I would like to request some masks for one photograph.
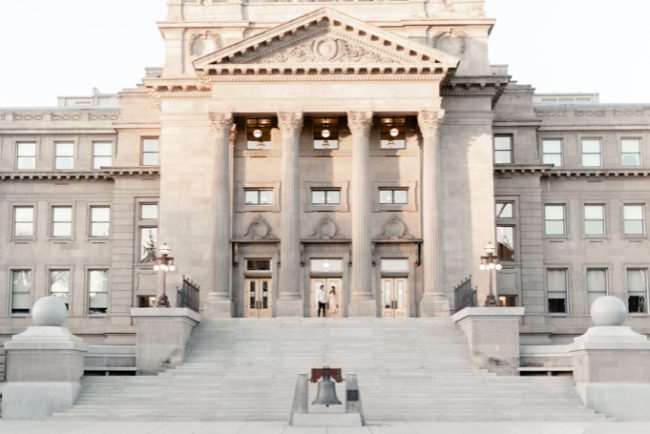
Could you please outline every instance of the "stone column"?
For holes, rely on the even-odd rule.
[[[352,222],[352,271],[351,303],[349,311],[350,316],[376,316],[377,312],[376,302],[372,289],[371,263],[372,245],[370,230],[371,226],[370,222],[371,214],[370,205],[372,197],[369,166],[369,141],[373,115],[373,112],[349,112],[348,117],[348,126],[352,134],[353,150],[351,198]]]
[[[303,316],[302,286],[300,256],[300,215],[301,209],[299,159],[299,147],[303,121],[302,113],[296,112],[282,112],[277,114],[282,137],[282,174],[281,197],[281,222],[280,281],[276,312],[277,316]]]
[[[211,113],[210,116],[215,132],[213,159],[214,175],[214,226],[213,239],[211,244],[212,254],[214,261],[214,286],[208,296],[205,312],[208,318],[231,316],[231,284],[230,280],[231,262],[231,248],[230,239],[231,235],[230,158],[230,139],[233,120],[231,113]]]
[[[441,225],[441,193],[442,189],[440,175],[440,154],[439,133],[444,111],[421,111],[418,117],[419,126],[423,137],[422,178],[422,221],[424,290],[423,298],[420,303],[420,315],[424,317],[449,315],[450,308],[448,299],[443,284],[443,257]]]

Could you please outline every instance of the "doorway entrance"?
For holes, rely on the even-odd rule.
[[[383,317],[402,318],[408,317],[407,278],[382,278],[382,299]]]
[[[246,316],[252,318],[270,318],[272,315],[272,295],[271,278],[258,278],[254,279],[250,278],[246,280],[246,295],[245,299],[246,307]]]
[[[328,301],[326,316],[331,317],[338,318],[342,317],[343,308],[342,301],[342,278],[311,278],[310,312],[310,317],[318,317],[318,291],[321,286],[324,286]],[[332,298],[330,294],[333,289],[336,294],[336,306],[332,306]]]

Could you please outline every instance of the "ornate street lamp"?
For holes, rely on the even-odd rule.
[[[498,306],[496,295],[494,294],[493,283],[493,275],[495,270],[498,271],[502,270],[502,266],[499,261],[498,257],[495,253],[495,248],[493,243],[489,242],[485,248],[486,254],[480,258],[481,261],[480,266],[480,270],[489,272],[489,293],[486,298],[485,302],[485,306]]]
[[[169,299],[166,294],[166,274],[169,272],[174,272],[176,268],[174,264],[174,259],[171,255],[171,249],[167,243],[163,243],[159,248],[158,251],[153,269],[161,273],[161,278],[162,286],[160,294],[156,302],[156,307],[170,307]]]

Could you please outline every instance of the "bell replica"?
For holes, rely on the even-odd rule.
[[[331,405],[342,405],[336,394],[336,385],[332,378],[332,374],[336,375],[336,372],[332,372],[328,367],[323,369],[314,371],[321,371],[316,375],[312,375],[312,382],[318,381],[318,377],[320,377],[318,384],[317,394],[315,399],[312,403],[312,405],[323,405],[327,407]]]

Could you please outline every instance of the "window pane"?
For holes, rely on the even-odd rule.
[[[99,142],[93,144],[93,155],[98,157],[101,156],[105,157],[108,156],[112,156],[112,143],[105,143],[103,142],[99,143]]]
[[[331,190],[327,192],[327,203],[332,205],[336,205],[340,204],[340,191],[336,190]]]
[[[31,223],[16,223],[15,228],[15,236],[18,237],[29,237],[33,236],[33,224]]]
[[[157,219],[158,217],[158,204],[142,204],[141,207],[141,219]]]
[[[263,205],[269,205],[273,203],[273,192],[269,190],[264,190],[260,191],[260,204]]]
[[[72,208],[70,207],[54,207],[53,210],[53,217],[54,221],[59,222],[67,222],[72,221]]]
[[[59,293],[65,293],[69,292],[70,284],[70,270],[51,270],[50,273],[50,293],[56,295]]]
[[[91,230],[91,236],[94,237],[108,237],[110,234],[110,224],[108,223],[92,223]]]
[[[583,139],[582,144],[583,153],[595,154],[599,154],[600,152],[600,141],[598,140],[584,140]]]
[[[22,142],[17,144],[17,152],[18,156],[27,157],[34,157],[36,154],[36,143],[32,142]]]
[[[514,217],[513,212],[513,203],[511,202],[498,202],[496,205],[496,217],[499,218],[512,218]]]
[[[564,218],[564,206],[558,205],[547,205],[549,206],[545,206],[545,218],[548,220],[563,220]]]
[[[104,292],[105,293],[89,293],[89,307],[91,313],[106,313],[107,308],[108,304],[108,293]]]
[[[71,223],[54,222],[52,229],[52,236],[57,237],[71,237],[72,233],[72,227]]]
[[[607,290],[607,279],[605,270],[597,270],[591,269],[587,271],[587,288],[590,293],[598,293],[601,295],[605,295]]]
[[[409,264],[407,259],[381,259],[381,271],[385,273],[409,273]]]
[[[248,259],[246,262],[247,271],[271,271],[271,261],[268,259]]]
[[[343,264],[342,260],[338,259],[312,259],[310,263],[311,267],[310,268],[312,272],[335,273],[341,273],[343,270]]]
[[[604,225],[602,221],[586,221],[585,224],[585,233],[588,235],[604,235]]]
[[[313,190],[312,193],[312,204],[324,204],[325,202],[325,192],[321,190]]]
[[[545,154],[543,158],[543,163],[546,164],[551,164],[555,166],[556,167],[561,167],[562,165],[562,156],[558,154]]]
[[[512,163],[512,155],[511,151],[496,151],[495,154],[495,164],[508,164]]]
[[[35,157],[18,157],[17,162],[17,168],[23,170],[31,170],[35,169],[36,165],[36,161]]]
[[[548,235],[564,235],[564,222],[562,221],[546,221],[545,224],[545,233]]]
[[[647,290],[647,270],[643,269],[628,269],[627,272],[627,276],[628,292],[635,293],[645,293]]]
[[[409,191],[401,189],[403,190],[395,190],[394,193],[394,203],[397,204],[407,204],[408,202],[408,192]]]
[[[548,303],[549,313],[566,313],[566,299],[553,298],[549,298]]]
[[[96,169],[100,169],[103,167],[108,167],[112,166],[112,158],[110,157],[95,157],[93,161],[93,168]]]
[[[73,143],[65,142],[58,142],[60,143],[56,143],[56,156],[61,157],[70,157],[74,156],[74,145]]]
[[[625,221],[624,226],[624,233],[627,235],[643,235],[644,231],[644,226],[642,221],[635,221],[629,220],[631,221]]]
[[[393,200],[392,190],[380,190],[379,193],[380,203],[383,204],[391,204]]]
[[[155,166],[159,165],[159,154],[157,153],[144,153],[143,156],[143,165],[148,166]]]
[[[256,190],[249,190],[245,191],[245,203],[249,205],[254,205],[259,204],[259,192]]]
[[[639,154],[626,153],[622,155],[622,163],[624,166],[631,167],[638,167],[641,165],[641,161],[640,154]]]
[[[588,205],[584,207],[585,213],[585,218],[591,220],[602,220],[604,217],[604,208],[603,206],[595,205]]]
[[[91,220],[94,222],[106,222],[110,221],[110,208],[108,207],[91,207]]]
[[[156,153],[159,151],[159,140],[156,138],[152,138],[148,139],[144,139],[143,142],[143,151],[151,153],[151,152]]]
[[[153,262],[155,258],[157,241],[158,229],[157,227],[151,227],[147,228],[140,228],[140,262]]]
[[[70,157],[57,157],[55,161],[55,168],[58,170],[69,170],[74,169],[74,158]]]
[[[89,273],[89,292],[103,292],[107,291],[108,287],[108,274],[106,270],[91,270]]]
[[[623,139],[621,142],[621,151],[624,153],[639,153],[640,151],[640,141],[637,139]]]
[[[12,292],[27,293],[31,292],[31,270],[12,270]]]
[[[508,136],[495,136],[494,141],[495,150],[499,151],[500,150],[505,150],[510,151],[512,148],[512,137]]]
[[[33,207],[15,207],[14,209],[15,217],[15,221],[18,222],[33,222],[33,214],[34,210]]]
[[[556,297],[566,298],[566,292],[567,274],[566,270],[558,269],[560,270],[547,270],[547,288],[549,292],[556,293]]]
[[[544,140],[543,143],[543,153],[557,154],[561,154],[562,150],[561,141],[559,140]]]
[[[624,208],[624,216],[625,220],[643,220],[643,206],[635,205],[625,205]]]
[[[582,160],[583,166],[588,167],[600,167],[601,165],[600,154],[583,154]]]
[[[507,226],[499,226],[496,228],[497,244],[497,254],[500,260],[505,261],[514,261],[515,257],[514,236],[514,228]]]

